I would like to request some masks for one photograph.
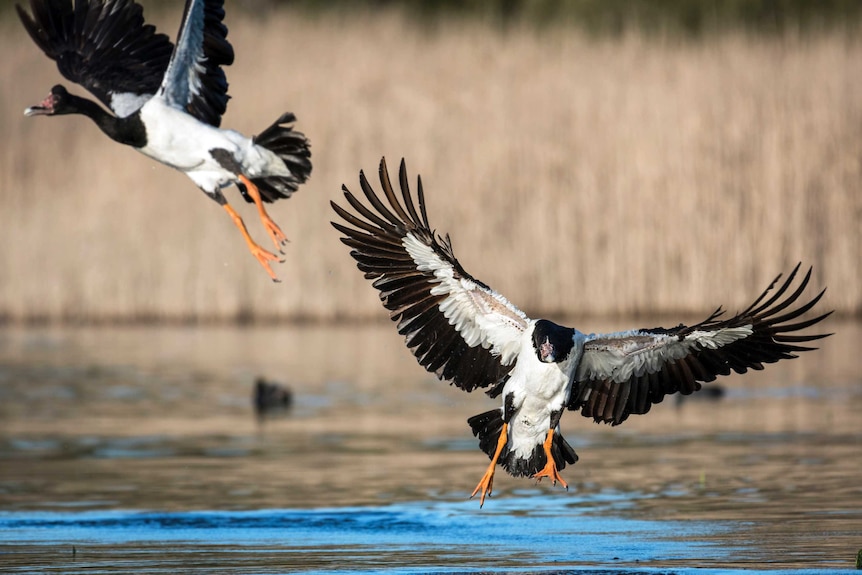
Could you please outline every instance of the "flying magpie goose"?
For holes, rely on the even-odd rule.
[[[228,100],[228,85],[222,66],[231,65],[235,56],[224,23],[223,0],[187,0],[175,46],[151,25],[145,24],[142,7],[132,0],[30,0],[31,14],[16,4],[17,13],[30,36],[48,57],[55,60],[62,76],[85,87],[112,111],[113,115],[91,100],[70,94],[63,85],[55,85],[42,103],[25,109],[26,116],[45,115],[82,114],[93,120],[108,137],[187,174],[197,186],[224,208],[240,231],[251,252],[274,281],[278,280],[269,263],[282,259],[255,243],[241,218],[224,197],[222,189],[234,183],[248,202],[255,202],[263,226],[279,251],[288,239],[266,211],[263,203],[289,197],[308,178],[311,168],[309,144],[305,136],[291,127],[296,117],[288,112],[258,135],[249,139],[236,131],[219,128]]]
[[[500,294],[469,274],[456,259],[449,237],[436,234],[429,224],[421,178],[417,181],[418,211],[411,195],[404,160],[399,169],[400,199],[392,187],[384,158],[379,165],[379,177],[385,200],[380,198],[361,171],[358,180],[369,207],[343,185],[342,189],[351,211],[331,201],[332,208],[346,223],[333,222],[361,272],[373,283],[407,345],[424,368],[467,392],[487,387],[489,396],[502,398],[500,407],[467,419],[481,448],[492,460],[471,497],[481,492],[480,506],[491,492],[497,464],[514,476],[529,476],[568,486],[558,472],[579,458],[560,432],[560,419],[565,410],[574,410],[595,421],[617,426],[633,414],[643,414],[670,393],[690,394],[721,375],[746,372],[814,348],[803,345],[831,334],[797,334],[829,316],[831,312],[801,320],[822,298],[825,289],[807,301],[799,299],[810,281],[811,269],[798,281],[799,264],[780,285],[778,276],[744,311],[725,319],[721,307],[697,325],[632,330],[605,334],[590,334],[543,319],[531,319]]]

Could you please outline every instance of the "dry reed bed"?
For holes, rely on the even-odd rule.
[[[703,313],[721,302],[732,309],[742,306],[776,274],[800,260],[816,265],[816,283],[829,285],[828,305],[850,315],[862,311],[862,225],[862,43],[838,36],[807,39],[758,40],[732,36],[691,45],[673,45],[631,37],[618,41],[590,41],[570,31],[496,33],[477,24],[455,24],[422,32],[394,13],[308,20],[286,11],[260,21],[229,13],[227,17],[238,61],[227,71],[233,97],[223,125],[251,134],[261,130],[286,109],[294,111],[313,144],[315,170],[309,184],[270,211],[291,239],[286,263],[276,268],[285,283],[273,285],[249,254],[230,220],[185,177],[105,139],[86,118],[23,118],[23,108],[40,100],[60,74],[12,22],[4,25],[0,127],[4,134],[0,168],[0,316],[10,320],[366,319],[383,317],[378,301],[328,224],[342,182],[354,189],[360,167],[374,176],[380,156],[387,155],[393,172],[404,155],[412,174],[422,173],[433,225],[452,234],[460,260],[470,271],[531,313],[577,315]],[[228,196],[246,217],[253,235],[267,245],[254,212],[232,190]],[[178,14],[157,16],[162,31],[174,34]]]

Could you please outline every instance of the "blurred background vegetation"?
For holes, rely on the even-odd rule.
[[[741,29],[754,32],[776,33],[840,28],[849,30],[857,28],[862,14],[862,3],[855,0],[564,0],[361,0],[332,0],[321,2],[314,0],[258,0],[261,5],[294,4],[308,10],[323,10],[342,7],[346,5],[376,7],[399,7],[419,19],[436,19],[453,16],[484,19],[505,27],[517,23],[526,23],[539,26],[558,25],[573,25],[590,34],[617,35],[630,31],[679,35],[694,37],[726,30]]]
[[[296,8],[308,14],[333,12],[399,9],[410,15],[413,19],[426,24],[440,23],[441,19],[456,17],[483,20],[505,28],[514,24],[526,24],[542,27],[554,25],[574,26],[587,33],[612,36],[634,31],[642,33],[681,36],[691,38],[733,30],[769,34],[834,31],[856,32],[862,20],[862,3],[858,0],[233,0],[228,7],[229,11],[240,10],[250,13],[265,14],[281,8]],[[172,7],[178,2],[172,0],[154,0],[145,4],[151,7]],[[26,0],[0,0],[0,9],[7,13],[15,3],[26,4]]]
[[[3,4],[0,70],[0,207],[0,321],[132,322],[385,320],[386,314],[329,223],[343,183],[355,189],[360,168],[373,177],[384,154],[393,170],[404,156],[412,177],[422,173],[432,225],[451,235],[463,266],[530,314],[549,316],[703,315],[721,304],[733,310],[748,304],[776,274],[801,262],[815,267],[815,285],[830,287],[823,304],[847,316],[862,313],[862,41],[859,33],[862,1],[738,0],[694,1],[392,0],[230,0],[225,20],[238,58],[226,71],[232,97],[222,125],[254,135],[284,111],[293,111],[312,144],[314,173],[295,196],[269,210],[291,240],[284,264],[275,267],[284,284],[273,284],[249,254],[230,220],[184,176],[108,140],[85,118],[24,118],[22,109],[39,101],[62,76],[22,31],[9,2]],[[173,38],[178,26],[182,2],[143,1],[145,18]],[[227,189],[228,200],[245,216],[251,235],[265,242],[253,209]]]

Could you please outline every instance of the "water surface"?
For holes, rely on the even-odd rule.
[[[858,357],[862,336],[859,324],[834,321],[820,351],[741,377],[723,378],[721,397],[668,401],[614,429],[570,413],[563,418],[563,432],[582,458],[563,472],[570,490],[498,474],[493,497],[482,508],[468,497],[487,464],[464,420],[495,404],[481,393],[466,394],[422,372],[389,325],[333,328],[308,326],[157,328],[6,328],[0,335],[0,572],[136,572],[265,573],[374,571],[392,572],[724,572],[728,570],[806,572],[849,570],[862,543],[862,379]],[[261,420],[252,410],[252,388],[258,375],[281,382],[294,392],[294,406]]]

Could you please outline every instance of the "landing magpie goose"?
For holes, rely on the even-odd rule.
[[[264,227],[279,251],[288,239],[266,211],[263,203],[289,197],[308,177],[311,170],[309,143],[303,134],[291,128],[296,116],[288,112],[258,135],[249,139],[236,131],[219,128],[228,101],[226,76],[221,67],[232,64],[234,56],[224,23],[223,0],[187,0],[176,44],[144,22],[142,7],[133,0],[30,0],[31,14],[16,4],[17,13],[33,41],[53,60],[64,77],[85,87],[114,113],[110,114],[94,101],[71,94],[61,85],[54,86],[43,103],[25,109],[26,116],[45,115],[82,114],[92,119],[107,136],[188,175],[196,185],[225,209],[241,232],[249,248],[273,280],[278,281],[269,262],[281,261],[277,255],[262,248],[251,238],[239,214],[228,203],[221,190],[234,183],[248,202],[254,202]]]
[[[488,396],[502,398],[502,406],[467,419],[491,463],[471,496],[481,492],[480,507],[492,490],[495,469],[498,464],[513,476],[529,476],[567,485],[558,472],[579,458],[560,432],[560,418],[567,408],[599,422],[619,425],[633,414],[645,414],[668,394],[690,394],[720,375],[763,369],[763,364],[796,357],[795,353],[815,349],[802,344],[831,335],[795,333],[824,320],[831,312],[808,319],[798,319],[818,303],[825,289],[806,302],[799,299],[810,280],[811,269],[797,282],[798,264],[782,284],[777,277],[749,307],[732,317],[724,318],[721,307],[700,323],[593,335],[543,319],[531,319],[500,294],[469,274],[456,259],[449,237],[437,235],[428,222],[421,178],[417,182],[419,212],[411,195],[404,160],[399,169],[400,200],[393,189],[384,158],[379,165],[379,179],[386,201],[377,196],[362,171],[358,180],[370,208],[343,186],[344,195],[353,212],[331,201],[332,208],[347,224],[332,222],[364,275],[373,283],[407,345],[423,367],[467,392],[489,386]]]

